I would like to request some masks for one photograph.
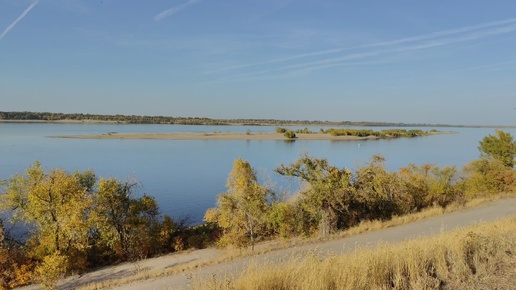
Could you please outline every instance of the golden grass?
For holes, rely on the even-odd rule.
[[[239,258],[258,255],[277,250],[285,249],[290,247],[316,243],[357,235],[363,233],[392,227],[410,223],[441,215],[445,213],[469,209],[490,202],[500,199],[510,197],[514,197],[516,193],[501,193],[487,197],[476,198],[464,203],[460,203],[452,204],[445,208],[437,206],[425,209],[419,212],[402,216],[396,216],[389,220],[385,221],[373,220],[375,221],[365,221],[354,227],[334,234],[324,239],[318,238],[297,238],[289,240],[284,240],[278,239],[261,243],[255,246],[255,252],[249,249],[236,249],[226,250],[224,254],[214,259],[206,261],[198,261],[164,269],[136,271],[136,273],[130,276],[102,281],[93,283],[76,289],[83,290],[92,290],[103,289],[148,279],[167,276],[199,268],[205,266],[223,263]]]
[[[251,266],[240,276],[233,280],[226,278],[218,279],[214,277],[204,281],[197,281],[193,288],[198,290],[247,289],[308,289],[313,290],[326,289],[513,289],[516,278],[516,217],[487,224],[481,224],[455,231],[432,238],[419,239],[392,246],[381,246],[375,249],[362,249],[349,254],[332,256],[323,260],[315,253],[302,258],[298,257],[284,263],[262,264]]]

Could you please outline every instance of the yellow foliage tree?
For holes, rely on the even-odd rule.
[[[267,198],[272,194],[267,188],[259,184],[257,180],[256,174],[248,162],[238,158],[234,163],[233,168],[229,175],[227,182],[228,191],[219,195],[218,200],[218,208],[215,210],[208,210],[205,219],[209,222],[216,222],[224,231],[219,243],[223,245],[231,244],[239,247],[243,247],[251,244],[253,251],[256,238],[263,232],[265,223],[264,217],[268,207],[268,202]]]
[[[87,266],[86,257],[88,242],[88,231],[90,227],[89,212],[92,206],[92,198],[90,194],[91,187],[86,186],[83,177],[93,174],[91,172],[79,173],[68,173],[61,169],[54,169],[48,173],[44,172],[39,162],[37,162],[27,170],[25,175],[17,175],[10,180],[6,193],[1,196],[1,208],[14,211],[14,218],[31,224],[34,228],[34,232],[31,236],[28,243],[31,247],[32,256],[39,260],[58,252],[61,256],[69,257],[68,261],[73,261],[73,265],[65,265],[68,270],[82,270]]]
[[[160,247],[159,236],[158,207],[154,199],[146,195],[140,198],[132,198],[133,189],[138,183],[128,181],[122,182],[114,178],[105,179],[101,178],[98,183],[98,188],[94,195],[95,204],[92,214],[96,225],[96,229],[100,234],[101,241],[114,251],[119,260],[131,259],[132,260],[144,258],[156,252]]]

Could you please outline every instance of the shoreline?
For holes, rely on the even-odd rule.
[[[105,120],[95,120],[89,119],[75,120],[71,119],[55,120],[24,120],[4,119],[0,119],[0,123],[37,123],[60,124],[101,124],[124,125],[179,125],[202,126],[257,126],[272,127],[285,126],[289,127],[293,126],[298,127],[304,126],[317,127],[393,127],[405,128],[407,127],[430,128],[483,128],[506,129],[515,129],[516,125],[458,125],[436,124],[406,124],[402,123],[388,124],[333,124],[333,122],[327,123],[310,123],[312,122],[305,123],[289,122],[271,123],[251,122],[253,123],[243,122],[217,123],[213,124],[207,123],[144,123],[134,123],[125,121]]]
[[[125,122],[115,121],[92,120],[86,119],[88,120],[8,120],[0,119],[0,123],[47,123],[51,124],[55,123],[60,124],[129,124]]]
[[[321,140],[340,141],[378,140],[382,138],[375,136],[360,137],[356,136],[333,136],[329,134],[313,133],[315,134],[304,134],[298,133],[294,139],[288,139],[281,133],[253,133],[249,134],[243,133],[215,133],[210,133],[125,133],[121,134],[117,133],[86,135],[50,136],[48,137],[52,138],[81,139],[98,139],[141,140],[262,140],[285,141],[308,140],[323,141]],[[437,132],[431,133],[427,136],[445,134],[457,134],[454,132]],[[392,138],[383,138],[385,139],[394,139]]]

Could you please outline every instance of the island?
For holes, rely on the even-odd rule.
[[[307,140],[325,140],[340,141],[371,140],[401,138],[405,137],[409,138],[440,134],[453,134],[457,132],[430,130],[431,131],[393,129],[377,131],[370,130],[348,129],[335,129],[333,128],[325,130],[321,129],[319,132],[309,131],[307,128],[293,131],[285,128],[277,127],[275,132],[259,132],[255,133],[248,131],[244,133],[232,132],[187,133],[124,133],[110,132],[103,134],[79,135],[48,136],[52,138],[94,139],[127,139],[136,140],[140,139],[155,140],[273,140],[284,141]]]

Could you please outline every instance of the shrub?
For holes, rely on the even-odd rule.
[[[284,135],[287,139],[292,139],[296,138],[296,136],[295,132],[289,130],[285,132]]]
[[[276,132],[279,133],[283,133],[287,132],[287,129],[285,128],[280,127],[276,127]]]

